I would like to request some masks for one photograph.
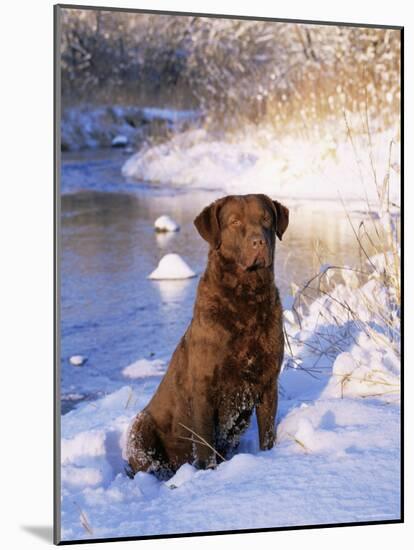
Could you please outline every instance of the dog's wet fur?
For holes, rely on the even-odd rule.
[[[275,423],[278,390],[277,382],[283,358],[284,346],[281,303],[274,279],[274,253],[276,236],[281,239],[289,223],[289,209],[263,194],[222,197],[207,207],[193,221],[199,233],[210,245],[207,267],[198,286],[192,321],[174,352],[167,371],[150,402],[131,422],[127,436],[127,457],[131,476],[138,471],[151,472],[162,478],[170,477],[183,463],[191,463],[200,468],[213,468],[236,449],[242,434],[248,427],[252,413],[256,409],[260,448],[264,450],[271,449],[275,441]]]

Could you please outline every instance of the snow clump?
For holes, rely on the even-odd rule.
[[[175,232],[179,231],[180,227],[174,220],[167,215],[162,215],[155,220],[154,225],[156,231],[159,232]]]
[[[164,256],[160,261],[157,267],[147,278],[157,280],[172,279],[183,279],[195,277],[197,275],[178,254],[171,253]]]

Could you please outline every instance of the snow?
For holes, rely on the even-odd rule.
[[[169,481],[160,481],[150,474],[139,472],[132,481],[125,473],[124,451],[126,431],[131,420],[147,403],[154,391],[151,376],[161,378],[166,366],[157,360],[140,359],[121,371],[132,383],[94,402],[83,403],[62,417],[62,531],[64,540],[225,530],[398,519],[400,515],[400,467],[399,340],[397,336],[398,313],[391,308],[384,325],[371,306],[388,304],[389,297],[379,279],[372,276],[348,286],[354,273],[346,270],[338,273],[331,267],[319,274],[325,279],[330,272],[329,300],[325,294],[306,305],[295,299],[286,315],[286,328],[290,345],[281,377],[276,446],[270,451],[260,452],[255,416],[242,440],[237,454],[213,470],[198,470],[189,464],[183,465]],[[340,300],[358,312],[358,318],[351,317],[346,323],[336,325],[332,318],[341,316]],[[366,303],[360,296],[370,296],[375,302]]]
[[[399,393],[400,381],[398,372],[399,364],[393,356],[388,357],[376,350],[368,351],[369,347],[368,337],[364,333],[360,333],[357,339],[357,345],[352,354],[349,352],[343,352],[339,354],[334,363],[333,368],[332,377],[325,391],[326,395],[330,395],[334,397],[351,396],[370,396],[374,395],[378,397],[384,395],[389,397],[392,393]]]
[[[99,456],[79,455],[62,467],[62,522],[66,539],[77,539],[204,531],[390,519],[399,518],[399,410],[397,406],[347,399],[323,399],[306,406],[298,400],[283,400],[281,404],[281,421],[278,428],[278,443],[272,451],[260,452],[257,447],[257,430],[254,424],[244,438],[239,453],[219,466],[216,470],[200,471],[188,464],[182,466],[171,480],[162,483],[150,474],[138,473],[132,481],[125,475],[120,457],[123,436],[128,421],[136,411],[137,405],[126,407],[131,388],[121,388],[110,409],[105,409],[98,401],[96,409],[87,405],[63,417],[64,433],[73,431],[76,421],[98,424],[105,432],[105,447]],[[92,531],[90,536],[79,520],[79,510],[74,502],[87,514]]]
[[[101,473],[98,469],[91,468],[85,467],[74,467],[68,466],[62,470],[62,482],[65,483],[69,486],[81,487],[92,486],[97,486],[101,484],[103,480]]]
[[[157,232],[175,232],[179,231],[180,227],[177,222],[175,222],[172,218],[167,215],[162,215],[156,219],[154,223],[154,226]]]
[[[82,366],[86,363],[87,359],[87,358],[81,355],[74,355],[69,358],[70,363],[74,366]]]
[[[385,198],[379,198],[372,170],[375,166],[377,180],[382,182],[388,169],[390,143],[392,139],[395,146],[391,148],[390,171],[390,199],[399,204],[399,152],[398,141],[393,132],[387,131],[372,136],[372,145],[363,134],[354,138],[355,149],[346,137],[337,140],[330,136],[317,140],[286,136],[278,138],[272,128],[265,127],[253,128],[227,139],[216,137],[201,128],[181,132],[165,143],[144,148],[127,160],[123,167],[123,174],[127,178],[175,185],[186,188],[216,189],[225,194],[262,192],[282,200],[295,201],[330,201],[338,208],[343,208],[341,200],[346,200],[348,206],[353,202],[355,207],[366,207],[367,199],[373,207]]]
[[[63,400],[72,401],[76,401],[80,400],[84,398],[84,395],[79,393],[73,392],[75,393],[67,393],[62,395],[61,398]]]
[[[128,137],[127,137],[123,135],[118,135],[113,138],[111,143],[112,147],[125,147],[128,143]]]
[[[165,361],[159,360],[153,360],[141,359],[137,361],[126,367],[122,370],[122,374],[127,378],[134,379],[144,378],[146,377],[157,376],[164,373],[166,369]]]
[[[174,279],[185,279],[195,277],[196,274],[177,253],[169,253],[162,257],[157,267],[148,277],[150,279],[157,279],[161,280]]]
[[[91,431],[86,432],[79,432],[75,437],[68,439],[63,439],[61,445],[61,456],[62,464],[69,463],[75,459],[82,456],[98,456],[103,453],[104,447],[105,435],[103,431]]]
[[[166,485],[171,489],[175,489],[183,485],[191,480],[197,472],[196,468],[190,464],[183,464],[173,477],[166,481]]]

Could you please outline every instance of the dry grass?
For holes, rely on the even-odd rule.
[[[196,444],[200,444],[207,447],[211,450],[223,461],[227,460],[211,445],[200,435],[198,434],[193,430],[185,425],[181,423],[178,424],[188,431],[193,437],[180,436],[180,439],[188,440]],[[195,437],[196,439],[193,438]]]
[[[312,304],[317,300],[321,304],[312,339],[301,339],[298,331],[292,336],[285,329],[285,337],[291,360],[297,367],[304,368],[299,358],[295,357],[294,350],[305,349],[314,359],[313,365],[306,367],[308,374],[318,374],[318,366],[323,358],[332,362],[341,353],[348,350],[350,343],[356,343],[354,334],[361,332],[381,350],[388,350],[396,358],[400,357],[401,268],[400,255],[400,221],[398,205],[391,203],[389,189],[392,151],[396,144],[392,140],[389,145],[389,155],[386,172],[381,179],[374,161],[372,139],[368,114],[365,113],[365,133],[370,149],[369,155],[372,179],[375,184],[378,199],[375,208],[366,197],[366,211],[362,220],[357,225],[353,220],[343,200],[343,207],[354,236],[359,258],[359,265],[353,266],[328,265],[299,288],[294,288],[294,302],[292,308],[295,320],[300,330]],[[357,131],[353,130],[345,113],[344,115],[349,139],[353,147],[356,164],[360,163],[355,137]],[[320,321],[339,330],[320,330]],[[348,374],[338,382],[344,387],[352,378]],[[399,392],[395,383],[387,393]],[[360,170],[361,189],[365,189],[365,182]],[[379,380],[370,379],[373,385],[377,383],[388,384]],[[340,284],[345,289],[341,293]]]
[[[295,436],[288,432],[284,432],[287,436],[291,438],[295,443],[301,447],[303,451],[307,454],[310,452],[310,449],[299,439]]]
[[[80,513],[79,519],[82,526],[89,535],[93,535],[93,530],[91,526],[85,513],[75,501],[74,503],[75,505],[78,509]]]

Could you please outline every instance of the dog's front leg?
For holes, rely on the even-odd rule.
[[[273,379],[267,386],[262,396],[261,402],[256,407],[256,413],[259,432],[259,442],[261,450],[268,450],[272,448],[274,444],[276,436],[275,427],[275,421],[277,408],[278,390],[277,380]]]
[[[197,398],[197,402],[193,403],[193,438],[195,442],[195,460],[194,465],[198,468],[202,469],[211,468],[215,468],[217,464],[216,459],[216,454],[214,451],[215,434],[214,421],[212,406],[205,397],[198,394]]]

